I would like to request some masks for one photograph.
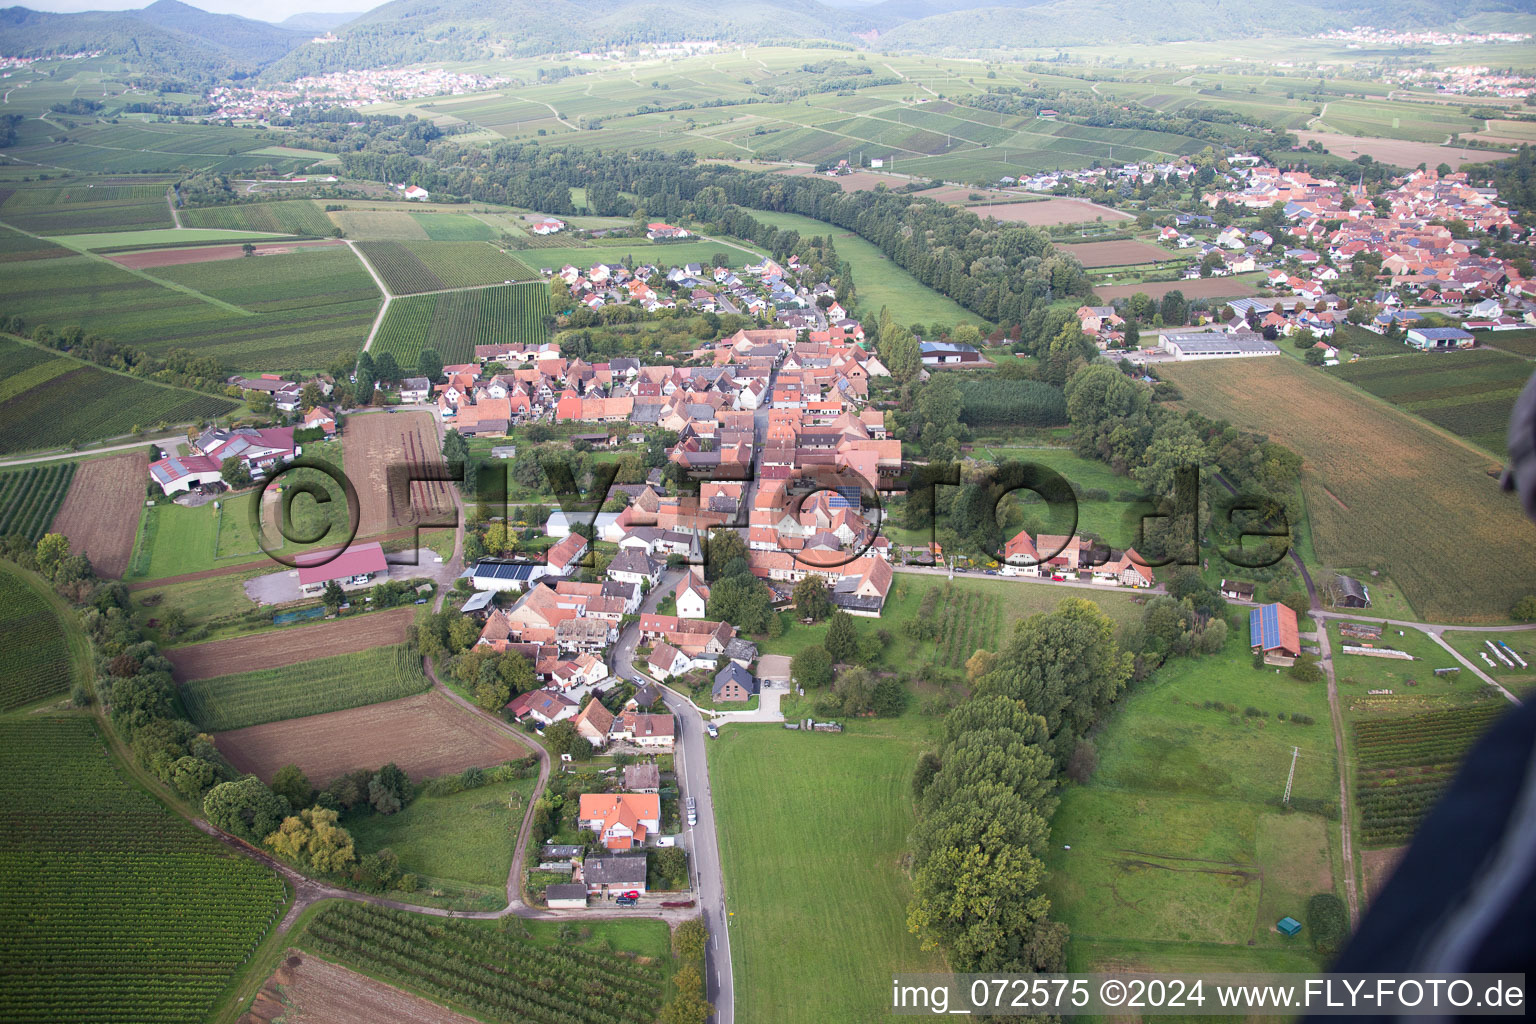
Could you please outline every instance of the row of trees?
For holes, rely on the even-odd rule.
[[[957,972],[1063,970],[1067,927],[1050,919],[1041,860],[1055,807],[1057,783],[1089,729],[1121,693],[1132,673],[1132,657],[1117,646],[1114,623],[1091,601],[1069,597],[1053,612],[1023,620],[997,657],[973,658],[973,694],[945,717],[941,750],[922,755],[912,781],[920,818],[911,840],[915,890],[908,909],[908,925],[930,947],[940,947]]]

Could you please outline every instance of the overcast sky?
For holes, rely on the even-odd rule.
[[[278,22],[294,14],[310,12],[362,12],[380,5],[385,0],[263,0],[259,3],[249,0],[196,0],[190,5],[215,13],[234,14],[249,18]],[[18,5],[37,10],[59,12],[75,12],[91,10],[122,10],[146,7],[149,0],[18,0]]]

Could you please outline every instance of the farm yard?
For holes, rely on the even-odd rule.
[[[900,719],[856,720],[839,736],[788,731],[774,725],[740,724],[724,729],[708,750],[730,924],[736,1012],[739,1020],[784,1022],[873,1021],[888,1011],[881,995],[892,971],[942,971],[942,956],[924,949],[905,924],[910,885],[901,864],[914,819],[910,781],[919,753],[929,745],[932,721],[910,713]],[[815,827],[807,827],[807,814],[815,815]]]
[[[491,928],[485,923],[428,917],[347,902],[334,902],[310,920],[299,942],[302,948],[380,979],[404,985],[487,1020],[536,1024],[647,1024],[656,1019],[666,990],[663,964],[654,956],[642,959],[622,949],[601,954],[572,945],[545,945],[522,934],[529,928]],[[658,922],[655,927],[664,934],[666,926]]]
[[[408,493],[390,485],[390,470],[405,467],[416,469],[443,466],[433,415],[424,410],[355,416],[350,419],[344,446],[361,507],[357,537],[366,538],[408,525],[455,525],[450,485],[440,481],[412,482]]]
[[[69,490],[76,467],[71,461],[40,464],[0,473],[0,536],[19,535],[34,543],[49,531]],[[81,553],[79,548],[72,548],[72,553]]]
[[[184,209],[181,215],[182,223],[188,227],[254,231],[293,235],[330,235],[333,225],[315,202],[308,200],[289,200],[263,203],[248,203],[224,206]]]
[[[229,413],[239,405],[234,401],[155,383],[117,373],[0,337],[0,453],[5,454],[95,442],[130,434],[135,428],[200,421]]]
[[[383,1020],[398,1024],[477,1024],[475,1019],[451,1011],[428,1000],[327,961],[291,951],[273,973],[241,1019],[242,1024],[377,1024]]]
[[[1354,727],[1354,749],[1356,761],[1356,798],[1361,816],[1363,844],[1369,847],[1401,846],[1412,837],[1420,821],[1451,782],[1463,756],[1509,705],[1499,699],[1464,708],[1355,722]]]
[[[240,771],[257,774],[269,783],[278,768],[295,762],[316,785],[324,785],[350,771],[395,762],[415,781],[460,771],[469,767],[499,764],[525,755],[526,747],[503,727],[457,707],[439,693],[430,692],[377,704],[244,728],[215,735],[218,748]]]
[[[1447,353],[1414,353],[1342,364],[1329,372],[1407,411],[1412,412],[1500,456],[1505,456],[1509,420],[1515,401],[1533,370],[1529,361],[1493,350],[1478,349]]]
[[[499,284],[504,282],[536,280],[538,275],[517,259],[491,244],[479,242],[359,242],[357,248],[380,274],[392,294],[405,295],[414,293]]]
[[[1266,434],[1297,451],[1304,458],[1302,480],[1317,555],[1326,564],[1380,569],[1393,579],[1422,618],[1440,623],[1502,620],[1536,577],[1536,547],[1508,544],[1508,538],[1525,535],[1529,528],[1512,496],[1500,492],[1486,455],[1362,394],[1350,385],[1287,358],[1169,363],[1159,370],[1185,394],[1182,404],[1211,417]],[[1443,567],[1459,563],[1468,549],[1500,550],[1502,556],[1483,565],[1476,589]],[[1435,530],[1403,530],[1403,522],[1434,522]]]
[[[276,873],[223,847],[165,809],[155,799],[123,777],[88,717],[0,720],[0,795],[10,825],[0,837],[0,883],[26,899],[6,899],[0,907],[7,968],[0,976],[0,1000],[7,1020],[17,1023],[124,1019],[124,1009],[143,1024],[191,1024],[206,1018],[220,994],[281,914],[287,893]]]
[[[52,602],[38,588],[44,584],[34,582],[12,569],[0,566],[0,648],[5,651],[6,667],[0,682],[0,711],[11,710],[67,691],[71,683],[71,651],[66,628]]]
[[[98,575],[108,578],[121,578],[127,570],[142,509],[144,486],[148,468],[148,456],[142,452],[129,452],[79,463],[62,506],[54,520],[54,531],[64,534],[70,541],[72,552],[87,555]],[[7,531],[0,524],[0,535]],[[7,500],[0,496],[0,505]]]
[[[213,733],[388,701],[424,691],[430,685],[422,669],[421,657],[407,644],[374,647],[279,667],[186,682],[179,691],[189,716],[199,728]]]
[[[1253,670],[1241,630],[1233,629],[1221,654],[1172,661],[1125,698],[1095,736],[1100,765],[1088,783],[1064,788],[1046,856],[1053,914],[1072,928],[1069,970],[1091,970],[1113,963],[1144,969],[1316,970],[1310,949],[1298,950],[1272,929],[1272,921],[1303,908],[1313,894],[1335,892],[1342,870],[1332,849],[1330,815],[1337,802],[1338,774],[1325,690],[1268,670]],[[1277,808],[1295,748],[1299,748],[1289,814]]]
[[[385,351],[393,355],[398,365],[412,371],[423,348],[435,349],[445,364],[473,362],[475,344],[538,344],[547,340],[550,309],[548,286],[537,282],[519,284],[431,295],[409,296],[393,301],[369,352],[376,357]]]
[[[172,662],[175,678],[181,682],[257,672],[301,663],[314,659],[342,655],[405,642],[415,611],[413,606],[352,616],[331,622],[283,630],[280,641],[268,634],[258,634],[165,650],[165,656]]]

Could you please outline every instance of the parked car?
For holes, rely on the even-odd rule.
[[[1058,574],[1053,574],[1051,577],[1052,581],[1061,582],[1066,580],[1065,576]]]
[[[696,801],[694,797],[689,797],[686,802],[687,820],[688,825],[693,826],[697,824],[697,816]]]
[[[632,899],[638,900],[641,895],[639,891],[628,891],[621,894],[622,897]]]
[[[706,729],[710,738],[718,738],[718,730],[716,725],[712,722],[706,724]]]
[[[616,906],[625,907],[632,907],[637,905],[638,901],[635,897],[625,895],[618,897],[615,901]]]

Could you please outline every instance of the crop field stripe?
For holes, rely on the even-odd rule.
[[[11,710],[66,691],[70,684],[70,652],[64,624],[60,622],[57,611],[25,578],[0,566],[0,648],[6,652],[6,668],[0,679],[0,710]]]
[[[205,1019],[222,992],[278,918],[287,892],[275,872],[227,851],[124,779],[107,753],[91,719],[76,717],[0,722],[0,801],[7,809],[8,827],[0,837],[0,884],[20,897],[0,904],[0,933],[4,934],[6,970],[0,973],[0,1001],[7,1021],[17,1024],[50,1024],[62,1020],[132,1020],[146,1024],[188,1024]]]
[[[328,958],[491,1019],[524,1021],[530,1024],[648,1024],[655,1019],[666,990],[660,965],[608,954],[600,955],[565,946],[545,946],[527,941],[515,931],[482,929],[468,922],[435,918],[350,903],[330,904],[310,921],[300,944]]]
[[[393,300],[371,350],[374,355],[389,351],[402,368],[414,368],[422,348],[434,348],[447,364],[473,361],[475,344],[538,344],[548,339],[546,321],[550,313],[548,288],[542,283],[532,282],[427,295],[406,296]]]
[[[1449,785],[1464,754],[1503,711],[1503,703],[1490,701],[1479,706],[1386,719],[1356,722],[1357,800],[1361,810],[1363,841],[1367,846],[1395,846],[1410,840],[1421,819]]]
[[[181,695],[190,717],[199,727],[212,733],[383,702],[425,691],[429,683],[422,669],[421,658],[406,644],[334,656],[282,667],[183,683]]]
[[[16,533],[35,543],[46,533],[62,504],[74,475],[76,464],[72,462],[57,462],[0,474],[0,537]]]

